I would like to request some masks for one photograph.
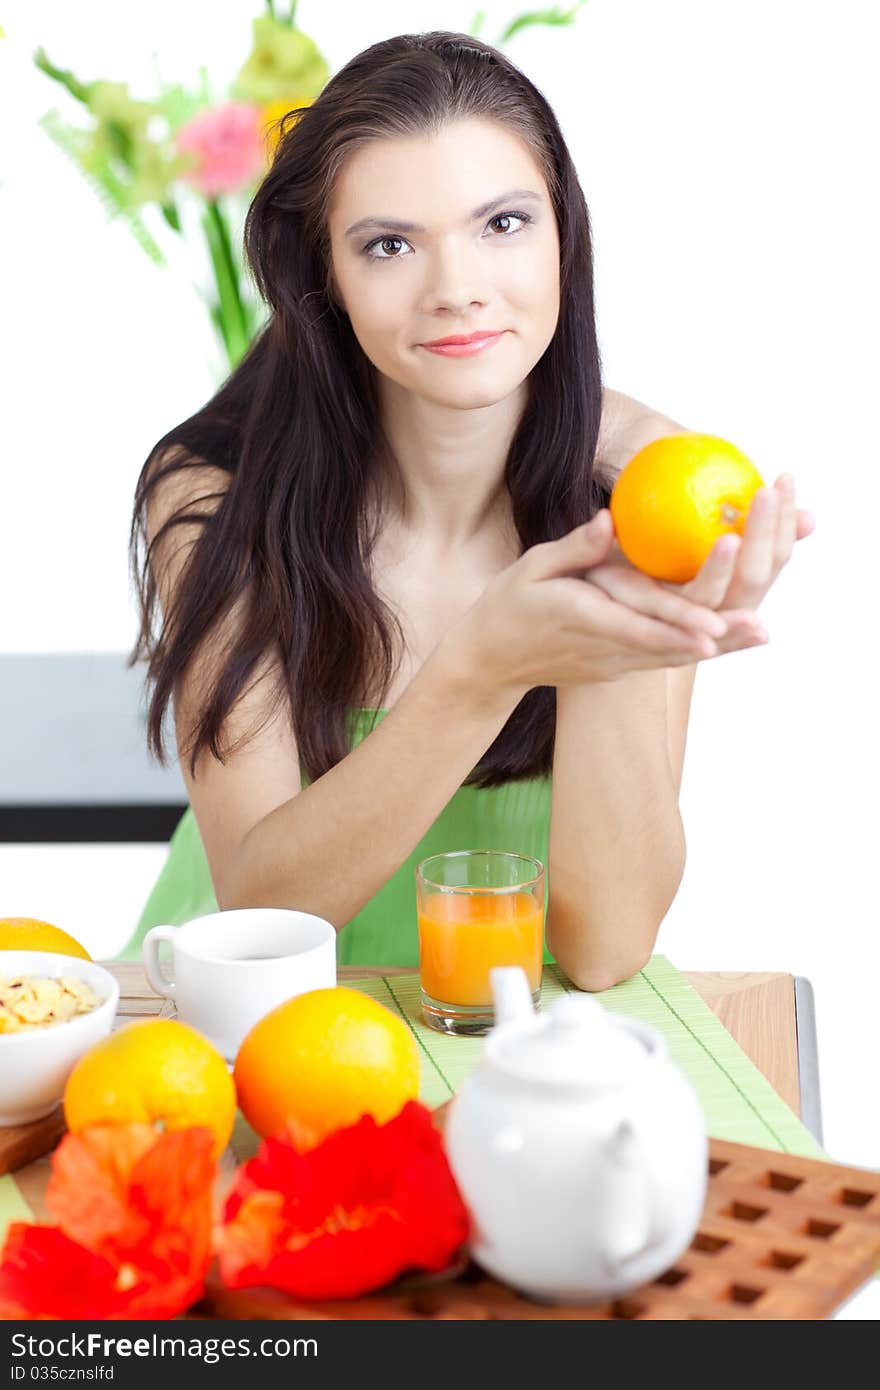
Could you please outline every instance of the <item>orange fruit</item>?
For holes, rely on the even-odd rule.
[[[93,959],[83,946],[71,935],[50,923],[29,917],[0,917],[0,950],[32,950],[69,955],[88,960]]]
[[[287,1000],[260,1019],[243,1039],[233,1069],[239,1104],[250,1125],[263,1137],[272,1136],[290,1123],[302,1147],[313,1145],[335,1129],[353,1124],[367,1112],[381,1125],[395,1116],[419,1092],[419,1059],[417,1043],[408,1026],[387,1007],[355,989],[339,986],[314,990]]]
[[[215,1134],[215,1155],[219,1156],[231,1136],[236,1110],[235,1086],[220,1052],[195,1029],[175,1020],[149,1019],[128,1024],[93,1046],[78,1060],[67,1080],[63,1101],[66,1123],[72,1132],[93,1124],[138,1122],[161,1125],[166,1131],[204,1124]]]
[[[687,432],[656,439],[637,452],[622,469],[611,494],[610,509],[618,542],[627,559],[638,569],[659,580],[683,584],[695,577],[720,536],[730,532],[742,535],[753,496],[765,483],[753,463],[733,444],[715,435]]]

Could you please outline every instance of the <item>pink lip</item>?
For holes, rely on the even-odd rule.
[[[457,345],[469,343],[484,338],[497,336],[499,331],[476,331],[468,335],[453,335],[435,340],[431,340],[421,345],[431,347],[451,345]]]
[[[459,336],[427,343],[420,345],[428,350],[448,356],[457,356],[472,355],[483,350],[499,339],[505,330],[492,333],[477,333],[464,337]]]

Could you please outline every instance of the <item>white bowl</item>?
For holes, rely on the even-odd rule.
[[[19,1032],[0,1034],[0,1127],[27,1123],[49,1114],[61,1100],[67,1079],[79,1057],[111,1032],[119,999],[119,985],[111,973],[93,962],[73,956],[26,950],[0,950],[0,976],[7,979],[25,975],[54,978],[65,976],[80,979],[90,986],[102,1001],[94,1010],[68,1020]]]

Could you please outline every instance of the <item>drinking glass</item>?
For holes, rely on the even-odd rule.
[[[513,852],[477,848],[436,854],[419,862],[416,875],[422,1016],[429,1027],[451,1035],[476,1036],[486,1033],[495,1023],[489,972],[493,967],[516,965],[525,969],[535,1005],[539,1005],[542,974],[544,923],[545,869],[540,860]]]

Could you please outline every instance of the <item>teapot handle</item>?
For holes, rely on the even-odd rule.
[[[662,1202],[652,1178],[652,1169],[637,1131],[629,1119],[622,1119],[606,1139],[605,1152],[612,1171],[604,1247],[605,1264],[610,1275],[617,1276],[624,1272],[623,1266],[649,1251],[664,1238],[666,1231],[663,1221]]]

